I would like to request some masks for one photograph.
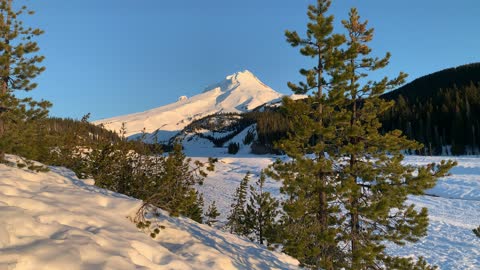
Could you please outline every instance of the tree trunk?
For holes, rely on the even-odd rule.
[[[356,265],[358,260],[358,256],[356,252],[359,248],[358,241],[360,233],[360,222],[358,210],[359,205],[359,199],[356,194],[352,194],[350,201],[351,209],[352,209],[350,213],[351,221],[350,227],[351,231],[351,238],[352,260],[352,269],[356,269],[359,265]],[[357,93],[353,89],[356,82],[355,73],[356,68],[355,63],[353,59],[350,59],[350,64],[352,68],[352,71],[350,83],[352,88],[351,96],[353,104],[352,105],[352,113],[350,123],[350,128],[352,128],[356,125],[357,117]],[[355,166],[357,162],[355,153],[351,153],[350,158],[350,169],[356,185],[357,183],[357,176],[355,172]],[[350,139],[350,143],[354,145],[360,142],[359,141],[355,134]]]

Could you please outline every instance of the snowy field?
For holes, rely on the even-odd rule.
[[[439,180],[436,187],[428,191],[428,196],[411,197],[409,201],[420,207],[427,207],[429,211],[430,223],[427,236],[417,243],[407,245],[403,247],[392,245],[387,248],[390,253],[405,256],[424,256],[429,263],[437,265],[442,269],[480,269],[480,239],[473,234],[472,230],[480,225],[480,157],[448,157],[457,161],[459,165],[451,171],[452,175]],[[218,207],[223,210],[221,218],[226,217],[232,199],[232,195],[247,171],[255,175],[275,160],[275,156],[255,156],[249,155],[244,152],[237,156],[218,153],[219,161],[216,166],[216,172],[210,175],[206,182],[200,189],[205,195],[206,202],[216,201]],[[446,157],[431,157],[407,156],[406,163],[425,164],[433,162],[438,162]],[[277,194],[280,183],[269,180],[266,186],[270,192]],[[192,151],[192,155],[197,151]]]
[[[234,236],[185,219],[170,218],[163,214],[159,223],[167,227],[153,240],[135,227],[127,217],[132,216],[139,205],[139,201],[94,187],[92,180],[80,181],[69,170],[54,167],[49,173],[33,173],[0,164],[0,269],[150,269],[296,269],[297,262],[288,256],[272,252]],[[428,207],[430,216],[429,234],[419,242],[402,247],[388,246],[389,253],[405,256],[425,256],[428,262],[438,265],[442,269],[480,269],[480,240],[470,231],[480,224],[480,158],[460,157],[452,159],[458,160],[458,166],[452,170],[452,175],[440,180],[435,188],[428,191],[428,196],[411,197],[410,201],[421,207]],[[195,151],[186,151],[190,156],[202,160],[209,156],[217,156],[216,171],[211,173],[200,190],[204,193],[206,205],[215,200],[224,220],[228,213],[234,191],[248,170],[254,177],[274,160],[275,156],[254,156],[247,154],[246,149],[241,149],[238,155],[223,154],[224,149],[206,147],[202,150],[197,143]],[[408,156],[405,162],[417,164],[425,164],[442,159],[437,157]],[[279,182],[268,181],[266,189],[278,195]]]

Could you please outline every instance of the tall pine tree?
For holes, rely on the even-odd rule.
[[[417,142],[407,140],[398,129],[383,135],[378,132],[381,127],[378,117],[392,106],[391,102],[384,101],[378,97],[386,90],[401,84],[406,76],[402,73],[392,80],[385,78],[378,82],[368,80],[369,73],[384,67],[389,63],[389,53],[383,58],[369,57],[371,50],[366,44],[372,39],[373,30],[367,28],[367,24],[360,22],[356,10],[352,9],[349,20],[343,22],[348,36],[333,35],[332,16],[325,17],[330,1],[317,0],[317,6],[310,6],[308,15],[311,21],[308,25],[307,39],[300,39],[297,34],[287,33],[287,40],[294,46],[302,45],[301,54],[318,58],[319,65],[310,70],[300,70],[306,77],[306,83],[301,83],[299,87],[289,84],[296,93],[303,88],[305,93],[314,85],[318,91],[303,101],[296,102],[286,99],[284,105],[284,113],[292,123],[293,130],[288,139],[281,141],[278,145],[291,159],[287,161],[278,161],[271,166],[270,174],[284,183],[280,191],[288,196],[283,204],[284,212],[282,219],[284,226],[282,243],[286,252],[297,258],[307,267],[329,269],[375,269],[379,268],[398,269],[430,269],[422,259],[415,263],[410,260],[391,257],[384,253],[385,240],[404,245],[405,241],[415,241],[426,234],[428,219],[426,209],[418,209],[406,203],[407,195],[422,195],[424,190],[433,187],[437,178],[445,175],[454,164],[447,162],[420,167],[402,164],[403,158],[402,151],[422,147]],[[329,91],[325,96],[321,91],[326,87]],[[333,39],[324,39],[327,32]]]
[[[416,150],[424,147],[414,141],[410,141],[397,130],[382,135],[379,131],[381,127],[379,117],[393,106],[393,102],[384,101],[379,97],[387,90],[396,87],[403,82],[406,75],[401,73],[394,79],[384,78],[378,82],[366,79],[371,73],[385,67],[389,63],[390,54],[380,58],[370,56],[371,50],[367,44],[373,39],[373,29],[367,27],[367,22],[361,22],[356,9],[351,9],[348,20],[342,21],[347,33],[347,43],[342,55],[344,65],[338,70],[340,81],[334,86],[339,110],[345,116],[343,121],[332,123],[335,127],[336,139],[332,141],[335,151],[328,151],[330,159],[336,164],[334,181],[338,184],[336,189],[345,218],[340,225],[341,229],[339,241],[345,244],[345,256],[344,267],[351,269],[371,269],[381,265],[388,268],[405,259],[391,257],[385,253],[385,240],[401,245],[408,241],[413,242],[426,235],[428,222],[427,208],[417,209],[406,201],[408,195],[423,195],[425,190],[434,187],[437,178],[446,175],[454,162],[444,162],[422,166],[406,165],[402,163],[403,159],[402,151],[408,149]],[[416,265],[412,262],[406,269],[410,269]]]
[[[13,93],[20,90],[29,91],[35,89],[37,84],[31,81],[46,69],[40,65],[44,57],[36,54],[39,50],[38,44],[33,40],[44,32],[38,28],[25,27],[20,19],[22,15],[26,14],[31,15],[34,11],[30,11],[24,6],[15,11],[12,0],[0,0],[0,160],[3,160],[5,151],[12,146],[14,137],[20,137],[19,134],[12,134],[13,130],[18,132],[23,129],[17,126],[25,124],[25,122],[45,117],[46,115],[46,110],[51,104],[45,101],[37,102],[29,98],[17,98]]]
[[[331,1],[327,0],[318,0],[315,5],[309,5],[307,14],[309,21],[305,38],[301,38],[297,32],[286,31],[287,41],[294,47],[300,47],[300,53],[310,58],[314,58],[315,66],[308,69],[301,69],[300,73],[305,76],[305,82],[301,82],[297,85],[292,83],[287,84],[295,93],[304,94],[312,93],[307,99],[299,101],[284,99],[283,113],[291,125],[293,132],[289,133],[287,139],[279,141],[276,147],[286,153],[291,159],[285,162],[280,160],[273,164],[268,174],[275,179],[281,180],[283,184],[281,192],[287,196],[283,204],[284,215],[281,219],[283,232],[282,237],[282,243],[285,252],[297,258],[305,266],[332,270],[341,253],[336,241],[338,233],[339,214],[340,208],[332,202],[336,201],[335,187],[336,183],[331,178],[335,166],[325,153],[329,146],[324,142],[332,140],[335,136],[334,130],[328,125],[337,114],[332,104],[327,104],[327,90],[330,90],[337,79],[334,72],[342,62],[339,58],[340,47],[346,39],[341,35],[333,33],[333,16],[327,14]]]

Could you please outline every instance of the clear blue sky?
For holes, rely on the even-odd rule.
[[[306,7],[315,0],[244,0],[240,1],[220,0],[67,0],[31,1],[17,0],[25,3],[37,13],[25,23],[43,28],[46,32],[39,40],[42,54],[46,56],[45,65],[48,69],[38,78],[39,88],[29,93],[37,99],[43,98],[53,102],[52,116],[79,118],[90,111],[93,120],[146,110],[173,102],[181,95],[191,96],[200,93],[205,86],[223,79],[226,75],[248,68],[268,85],[281,93],[290,93],[285,82],[301,80],[297,70],[309,62],[285,42],[284,33],[286,29],[305,33]],[[375,37],[371,45],[378,56],[388,51],[392,52],[391,65],[381,75],[393,75],[401,71],[408,72],[410,80],[449,67],[480,61],[480,0],[409,0],[397,1],[375,0],[335,0],[331,10],[338,22],[346,18],[350,7],[357,7],[363,19],[368,19],[371,27],[375,27]]]

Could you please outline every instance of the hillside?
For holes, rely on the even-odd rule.
[[[237,113],[249,111],[263,104],[279,98],[283,96],[264,84],[250,72],[246,70],[226,77],[225,80],[207,87],[202,93],[191,97],[180,97],[177,102],[143,112],[95,121],[94,124],[103,124],[107,130],[119,131],[124,122],[126,126],[126,135],[130,136],[141,133],[144,128],[147,133],[152,133],[156,131],[159,140],[167,140],[194,120],[217,113]]]
[[[165,226],[155,240],[137,228],[129,219],[134,215],[141,202],[129,197],[92,186],[94,180],[78,180],[70,170],[58,167],[52,167],[49,173],[37,173],[0,164],[0,178],[2,182],[0,192],[0,269],[35,270],[48,269],[77,270],[113,269],[111,270],[135,269],[296,269],[298,262],[290,257],[283,254],[272,252],[261,246],[184,218],[171,218],[164,211],[159,211],[159,217],[153,221]],[[9,156],[10,161],[18,158]]]
[[[423,76],[412,81],[397,89],[383,95],[384,98],[389,100],[396,99],[401,95],[406,99],[411,100],[426,100],[433,95],[437,95],[441,89],[458,88],[463,88],[468,86],[472,83],[477,84],[480,80],[480,63],[472,63],[442,70]]]
[[[384,99],[393,100],[397,103],[383,118],[382,122],[385,131],[400,129],[409,137],[423,143],[426,148],[418,154],[444,155],[480,154],[480,62],[444,70],[419,78],[398,89],[383,95]]]

